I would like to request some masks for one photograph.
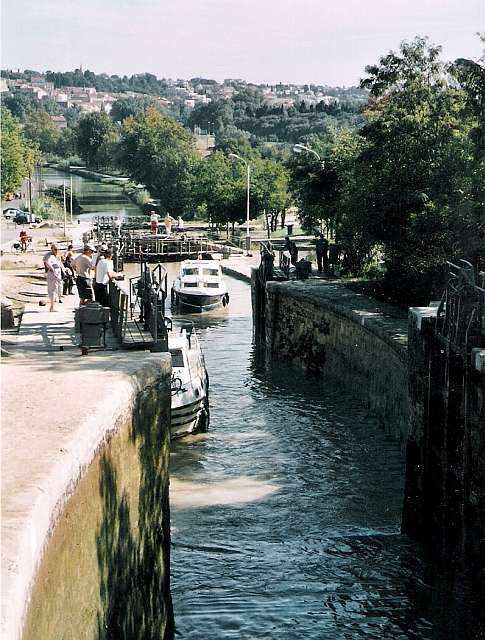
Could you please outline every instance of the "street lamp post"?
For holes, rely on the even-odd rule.
[[[298,154],[305,153],[309,153],[315,156],[323,170],[325,163],[321,158],[319,154],[311,148],[301,144],[295,144],[293,147],[293,151]],[[320,231],[323,232],[322,224],[324,223],[320,219]]]
[[[320,156],[317,152],[310,148],[304,145],[300,144],[295,144],[293,147],[293,151],[298,154],[305,152],[313,154],[317,159],[323,166],[323,161],[322,161]]]
[[[252,256],[250,249],[251,249],[250,224],[250,166],[248,162],[237,154],[231,153],[228,157],[239,160],[245,164],[247,171],[247,195],[246,218],[246,256]]]

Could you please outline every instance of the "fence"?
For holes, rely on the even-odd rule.
[[[458,265],[447,261],[448,274],[445,289],[438,309],[436,321],[436,335],[447,347],[465,356],[470,354],[472,348],[485,346],[485,272],[480,272],[476,275],[472,264],[464,260],[460,260]]]

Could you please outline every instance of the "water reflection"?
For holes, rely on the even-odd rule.
[[[231,305],[222,312],[195,316],[211,379],[211,429],[207,436],[174,444],[171,464],[173,513],[172,589],[178,635],[185,639],[262,638],[292,639],[431,638],[431,627],[425,616],[428,591],[415,547],[399,534],[403,470],[403,459],[398,446],[352,397],[317,377],[309,377],[282,364],[268,365],[251,346],[250,299],[248,285],[230,280]]]
[[[141,211],[123,192],[121,187],[114,185],[99,182],[85,178],[76,175],[72,175],[73,187],[73,192],[77,197],[82,208],[83,212],[80,217],[84,219],[89,219],[96,215],[115,215],[126,217],[137,215],[141,215]],[[62,186],[63,182],[69,187],[71,175],[48,167],[42,169],[42,179],[48,187],[53,186]]]

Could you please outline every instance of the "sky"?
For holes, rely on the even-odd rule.
[[[257,83],[310,83],[344,86],[354,85],[365,75],[364,66],[378,62],[379,57],[399,48],[400,41],[413,39],[415,35],[429,36],[432,43],[442,45],[444,60],[453,60],[459,57],[479,58],[483,47],[476,35],[478,31],[485,32],[485,0],[3,0],[1,12],[1,68],[63,71],[79,68],[119,75],[149,72],[161,77],[181,78],[204,77],[221,81],[225,78],[238,78]]]

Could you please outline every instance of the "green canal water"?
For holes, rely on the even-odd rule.
[[[343,389],[334,387],[330,380],[309,376],[282,363],[268,365],[252,343],[250,288],[243,282],[227,279],[232,300],[228,308],[190,317],[196,324],[210,376],[211,427],[208,433],[174,443],[171,456],[172,588],[177,637],[186,640],[294,640],[303,639],[326,640],[429,640],[438,637],[429,618],[430,594],[417,548],[399,533],[403,490],[404,462],[398,443],[388,438],[375,418]],[[75,189],[88,216],[97,213],[128,215],[136,210],[115,187],[75,178]],[[62,180],[63,175],[53,171],[45,176],[46,181]],[[177,264],[168,265],[170,279],[176,274]]]
[[[78,199],[83,211],[79,217],[82,219],[88,219],[97,215],[104,215],[108,216],[115,215],[126,217],[137,215],[141,215],[141,210],[124,193],[121,187],[94,181],[72,174],[73,192]],[[49,167],[42,168],[42,179],[48,187],[53,186],[60,186],[64,183],[69,187],[71,175]]]

